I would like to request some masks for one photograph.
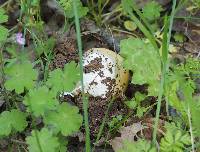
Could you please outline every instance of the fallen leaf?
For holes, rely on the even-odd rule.
[[[121,133],[121,137],[116,137],[110,141],[110,145],[111,145],[114,151],[116,151],[121,148],[123,147],[123,141],[126,140],[130,141],[134,141],[134,138],[137,137],[137,133],[143,130],[144,129],[142,124],[140,123],[142,122],[137,122],[139,123],[133,123],[131,126],[123,127],[118,131]]]

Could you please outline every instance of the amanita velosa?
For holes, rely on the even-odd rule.
[[[116,97],[121,95],[125,90],[128,84],[129,78],[129,72],[123,68],[123,58],[118,54],[108,49],[102,48],[92,48],[84,53],[83,58],[84,73],[83,74],[84,89],[84,93],[95,97],[108,98]],[[69,94],[74,95],[78,95],[81,91],[81,87],[80,82],[76,85],[75,89]],[[68,92],[64,92],[64,96],[65,95],[70,93]]]

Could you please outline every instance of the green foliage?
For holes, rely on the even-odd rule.
[[[135,31],[137,29],[137,25],[132,21],[128,20],[124,22],[124,25],[127,30],[131,31]]]
[[[126,14],[132,11],[132,5],[134,4],[132,0],[122,0],[121,5],[122,3],[123,10],[125,14]]]
[[[191,112],[192,120],[192,125],[196,132],[195,132],[197,136],[200,136],[200,132],[198,128],[200,127],[200,120],[199,115],[200,111],[199,106],[200,108],[200,101],[199,97],[196,97],[193,95],[195,90],[195,85],[193,80],[191,79],[186,79],[186,76],[190,76],[188,72],[182,64],[182,66],[178,66],[172,70],[174,70],[174,72],[172,72],[166,77],[166,81],[165,96],[167,97],[169,104],[179,112],[181,113],[181,115],[187,125],[188,115],[188,108]]]
[[[180,126],[178,127],[174,125],[176,124],[172,123],[166,123],[165,125],[166,131],[165,135],[161,140],[160,147],[160,151],[163,152],[179,152],[184,151],[184,150],[186,146],[186,145],[190,145],[191,144],[190,137],[188,133],[183,131],[180,127]]]
[[[45,124],[46,124],[55,129],[53,130],[59,131],[63,134],[62,135],[66,136],[70,135],[75,132],[78,131],[82,123],[82,117],[79,113],[78,115],[79,109],[75,106],[71,106],[71,105],[67,103],[63,103],[57,107],[56,111],[51,111],[48,113],[47,114],[44,119]]]
[[[48,66],[53,55],[52,51],[55,44],[55,39],[50,38],[43,41],[41,37],[43,36],[43,23],[40,16],[39,0],[34,0],[27,4],[24,0],[21,5],[21,19],[23,25],[22,29],[29,30],[35,41],[37,48],[34,49],[39,57],[44,54],[47,60],[41,62],[45,66],[44,79],[37,82],[38,77],[38,73],[27,59],[27,54],[29,54],[28,46],[17,52],[15,46],[7,47],[7,52],[11,55],[11,59],[2,59],[7,63],[5,67],[2,67],[2,71],[5,71],[5,91],[5,98],[7,98],[6,104],[6,110],[0,114],[0,137],[8,136],[13,133],[20,132],[26,128],[28,124],[26,120],[27,115],[35,117],[41,117],[42,123],[46,128],[37,131],[37,126],[31,120],[29,129],[33,129],[32,133],[26,139],[29,152],[43,152],[66,151],[66,136],[69,136],[78,131],[82,124],[83,120],[78,108],[67,103],[60,104],[57,98],[58,94],[64,91],[71,92],[80,79],[79,68],[74,61],[65,65],[64,69],[56,69],[48,73]],[[125,28],[130,31],[134,31],[138,27],[148,39],[131,38],[122,40],[120,46],[121,54],[124,58],[124,67],[133,72],[132,83],[137,84],[148,84],[148,96],[158,96],[160,83],[161,71],[161,63],[158,51],[158,44],[152,33],[158,28],[156,24],[162,10],[161,6],[156,1],[151,1],[145,5],[141,12],[132,0],[122,0],[122,9],[120,4],[114,12],[123,9],[127,19],[124,23]],[[171,65],[171,70],[165,78],[164,82],[165,86],[164,99],[179,113],[186,128],[193,127],[194,142],[200,138],[200,119],[199,115],[200,111],[200,98],[195,95],[195,88],[194,79],[199,77],[200,64],[199,60],[191,58],[186,60],[185,65],[177,66]],[[165,123],[166,132],[159,145],[161,151],[182,151],[191,146],[190,136],[188,132],[181,129],[181,125],[177,127],[174,123]],[[146,151],[155,152],[157,148],[152,145],[150,141],[143,139],[138,139],[138,141],[133,141],[123,140],[123,146],[118,152]],[[139,118],[149,109],[142,106],[142,102],[147,96],[137,92],[132,100],[126,101],[126,105],[130,108],[135,109]],[[63,9],[67,20],[74,18],[73,0],[60,0],[59,2]],[[79,18],[86,16],[88,12],[88,8],[83,6],[81,0],[75,0],[77,7]],[[5,42],[10,32],[4,26],[0,25],[0,46]],[[98,9],[99,14],[94,18],[99,23],[102,19],[102,14],[103,9],[109,1],[98,1]],[[122,116],[118,115],[113,117],[108,124],[110,131],[122,121]],[[12,110],[14,103],[19,100],[23,101],[27,109],[26,113],[20,111],[16,109]],[[87,105],[83,103],[85,114],[86,143],[89,142],[89,137],[87,121]],[[8,21],[8,17],[3,9],[0,7],[0,24],[3,24]],[[183,36],[178,33],[174,35],[174,40],[178,42],[185,41]],[[162,47],[167,45],[167,28],[165,29]],[[191,114],[191,126],[188,122],[188,115]],[[162,53],[164,62],[168,54]],[[6,90],[11,91],[15,90],[16,93],[12,93],[7,94]],[[112,13],[105,13],[105,18],[109,17]],[[91,10],[96,11],[96,6],[91,6]],[[34,26],[34,31],[31,30]],[[197,2],[198,0],[192,1]]]
[[[133,71],[134,75],[132,78],[132,83],[141,85],[143,84],[147,84],[149,85],[148,90],[148,95],[151,96],[157,96],[159,91],[160,78],[161,72],[161,63],[159,57],[156,52],[153,46],[149,43],[137,38],[130,38],[128,39],[122,40],[120,43],[120,54],[125,58],[124,63],[124,67],[128,69]]]
[[[135,114],[139,117],[142,117],[145,111],[146,113],[147,109],[147,108],[141,106],[141,102],[145,99],[146,96],[145,95],[138,92],[136,92],[135,96],[132,100],[128,101],[125,102],[128,107],[132,109],[136,109],[137,113]]]
[[[8,21],[8,17],[5,13],[5,12],[1,7],[0,12],[0,24],[3,23],[7,22]]]
[[[24,103],[27,107],[28,105],[28,111],[33,113],[36,116],[44,115],[48,110],[54,110],[58,104],[58,102],[54,93],[55,92],[50,91],[46,86],[42,86],[42,87],[37,88],[29,90],[29,91],[28,95],[25,96]]]
[[[7,22],[8,21],[8,17],[9,16],[5,15],[5,11],[1,8],[0,9],[0,34],[1,32],[0,37],[0,43],[5,41],[6,40],[9,33],[8,34],[8,29],[1,25],[3,23]]]
[[[43,53],[47,56],[50,52],[52,52],[53,49],[55,45],[55,39],[51,37],[52,38],[50,38],[43,42],[37,42],[39,43],[37,48],[36,49],[37,54],[40,55]]]
[[[160,17],[160,13],[162,10],[162,9],[161,5],[154,1],[150,1],[152,2],[147,3],[142,10],[144,16],[147,20],[152,21],[156,20]]]
[[[28,145],[29,152],[58,152],[58,147],[59,149],[60,143],[58,142],[58,138],[53,136],[52,131],[51,133],[48,129],[44,128],[40,131],[34,130],[31,132],[31,136],[27,137],[26,140],[26,141]],[[36,131],[38,136],[37,138],[36,133]],[[39,143],[41,145],[38,145],[38,141]]]
[[[21,132],[22,131],[25,129],[28,124],[27,123],[26,118],[26,114],[16,109],[12,109],[11,111],[5,111],[1,113],[0,118],[0,136],[8,136],[11,132],[12,130]]]
[[[167,76],[166,75],[165,95],[168,100],[169,104],[177,110],[180,111],[182,111],[182,115],[184,113],[185,116],[184,106],[183,103],[178,96],[178,94],[177,94],[180,87],[180,85],[184,84],[185,82],[184,77],[184,73],[185,75],[184,71],[176,70],[173,72],[169,72]]]
[[[200,137],[200,128],[199,130],[200,126],[200,119],[199,115],[200,111],[200,97],[196,97],[198,98],[194,98],[190,104],[189,107],[191,109],[189,109],[191,112],[192,126],[194,130],[194,135],[198,137]]]
[[[5,88],[10,91],[15,90],[15,92],[19,94],[24,92],[24,88],[29,89],[33,88],[35,86],[35,82],[37,79],[38,72],[34,69],[33,68],[32,64],[28,61],[24,61],[20,63],[16,63],[9,66],[5,67],[5,72],[7,79],[4,85],[5,85]]]
[[[200,8],[200,0],[192,0],[193,4],[198,8]]]
[[[200,74],[199,76],[200,72],[200,60],[197,58],[187,58],[187,59],[184,66],[185,71],[186,71],[191,74],[192,77],[195,78],[199,78]]]
[[[75,62],[73,61],[64,66],[64,70],[58,69],[55,70],[49,73],[49,77],[47,81],[47,86],[49,86],[54,92],[67,91],[69,92],[73,90],[77,82],[80,78],[79,68]]]
[[[11,58],[17,58],[18,55],[16,50],[16,46],[15,45],[11,45],[11,46],[6,47],[6,51],[11,55]]]
[[[183,34],[179,33],[175,33],[174,36],[173,36],[175,41],[177,42],[181,42],[181,43],[185,41],[186,38],[185,38]]]
[[[118,116],[114,116],[110,122],[108,122],[108,125],[110,130],[115,128],[118,123],[122,120],[122,115],[116,115]]]
[[[139,140],[134,142],[128,141],[124,141],[123,144],[123,148],[122,148],[116,152],[156,152],[156,148],[153,146],[152,145],[150,142],[144,139],[139,139]]]
[[[71,18],[75,17],[74,16],[73,7],[73,0],[60,0],[59,2],[60,4],[63,8],[65,12],[66,17]],[[86,16],[87,12],[88,12],[88,8],[87,7],[83,7],[83,6],[80,0],[74,0],[76,1],[77,11],[78,9],[78,14],[79,18]]]

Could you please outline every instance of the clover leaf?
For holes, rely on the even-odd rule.
[[[79,109],[75,106],[71,106],[70,104],[66,103],[61,103],[63,104],[59,105],[56,111],[51,111],[44,117],[44,121],[46,125],[52,126],[56,129],[54,130],[60,131],[63,135],[67,136],[70,135],[75,132],[78,131],[82,123],[82,117],[79,113],[78,115]]]
[[[120,54],[125,58],[124,63],[124,67],[128,69],[133,71],[132,83],[141,85],[143,84],[147,84],[149,85],[148,90],[148,95],[153,96],[157,96],[158,94],[160,81],[161,69],[161,63],[159,57],[151,44],[152,43],[148,43],[141,39],[137,38],[128,38],[130,39],[125,39],[120,42],[120,50],[121,48]]]
[[[58,104],[58,100],[56,98],[55,94],[51,91],[45,86],[41,86],[43,87],[36,88],[29,91],[28,95],[25,96],[25,100],[23,101],[26,106],[28,106],[28,111],[33,112],[34,115],[37,116],[43,115],[49,110],[53,110],[55,109],[57,104]]]
[[[27,124],[26,118],[26,114],[16,109],[14,109],[10,111],[5,111],[1,113],[0,118],[0,136],[8,136],[14,128],[14,131],[18,131],[20,132],[24,130],[26,128]]]
[[[57,148],[59,148],[60,144],[58,141],[58,138],[53,136],[52,132],[51,132],[46,128],[44,128],[40,131],[34,130],[31,132],[31,136],[27,137],[26,140],[26,141],[28,145],[29,152],[53,152],[57,151]],[[37,137],[36,135],[37,132]]]
[[[28,61],[26,61],[21,63],[10,65],[12,66],[5,67],[5,72],[7,79],[5,83],[5,87],[6,89],[11,91],[14,90],[19,94],[24,92],[24,88],[29,89],[33,88],[37,79],[37,75],[38,75],[37,71],[34,69],[33,68],[32,64]]]

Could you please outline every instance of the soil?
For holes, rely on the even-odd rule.
[[[64,40],[60,41],[58,41],[54,49],[54,52],[52,52],[56,55],[55,56],[51,64],[50,65],[50,69],[52,70],[56,68],[63,68],[65,64],[70,63],[68,62],[73,61],[78,62],[79,59],[77,50],[76,43],[75,39],[71,38],[65,38]]]
[[[94,72],[99,70],[104,67],[101,63],[102,62],[102,58],[98,58],[98,57],[94,59],[95,60],[89,61],[91,62],[84,67],[84,72],[87,73]]]
[[[124,96],[119,97],[113,101],[109,98],[94,97],[90,96],[88,98],[88,106],[91,142],[94,143],[107,110],[108,109],[107,122],[111,121],[113,117],[120,115],[125,116],[123,117],[130,116],[122,126],[128,126],[136,122],[143,121],[141,122],[149,127],[143,131],[143,136],[151,141],[152,137],[153,122],[152,118],[155,117],[156,105],[141,119],[135,117],[135,111],[130,110],[124,103],[125,98],[129,99],[133,98],[136,92],[138,91],[147,95],[147,89],[148,85],[135,85],[130,83],[128,86]],[[46,30],[49,36],[55,36],[57,40],[56,45],[53,51],[54,55],[54,58],[49,66],[50,70],[64,67],[64,65],[72,61],[79,62],[79,58],[76,40],[75,29],[73,25],[67,33],[58,34],[60,33],[55,33],[64,23],[64,16],[57,11],[46,7],[46,0],[40,2],[43,9],[41,9],[41,16],[43,20],[47,25]],[[81,21],[81,27],[83,48],[83,52],[92,48],[106,48],[114,51],[119,52],[119,41],[127,36],[126,34],[118,36],[114,35],[109,28],[104,29],[102,28],[98,28],[92,20],[85,19]],[[176,42],[175,46],[179,47],[178,53],[173,55],[182,63],[187,54],[200,57],[199,48],[200,50],[200,26],[198,20],[191,20],[190,22],[183,19],[174,19],[173,32],[183,33],[188,39],[185,43],[181,43],[180,45]],[[84,151],[84,139],[80,140],[80,135],[74,135],[74,137],[69,137],[68,148],[69,152]],[[17,20],[20,14],[19,7],[15,7],[18,5],[13,5],[9,12],[9,20],[6,26],[11,27],[19,22]],[[81,115],[83,113],[81,95],[73,97],[67,94],[61,102],[68,102],[79,107]],[[98,64],[101,62],[101,58],[97,58],[84,68],[85,73],[98,70],[104,65]],[[116,136],[119,136],[118,130],[110,131],[106,122],[103,130],[103,137],[108,137],[108,140]],[[104,144],[96,148],[95,152],[102,151],[113,152],[112,146],[105,145],[105,138],[100,141]],[[12,143],[11,139],[0,140],[0,151],[7,151],[7,146]],[[166,114],[165,107],[162,108],[159,125],[159,129],[162,131],[163,122],[165,119]],[[144,107],[153,105],[156,101],[156,97],[150,97],[143,102]],[[171,4],[170,0],[157,0],[163,6],[164,10],[167,10]],[[111,91],[116,82],[112,79],[106,78],[102,83],[109,84],[113,84],[108,86]],[[186,8],[182,8],[175,16],[189,16],[187,13]],[[4,111],[5,102],[4,100],[0,98],[0,111]],[[136,2],[139,3],[141,9],[148,0],[142,1],[137,0]],[[107,10],[112,8],[113,3],[118,3],[119,1],[115,0],[109,3]],[[25,135],[24,134],[15,138],[23,143]],[[80,134],[83,134],[83,138],[85,133],[83,125]],[[193,17],[198,17],[200,13],[198,10]],[[139,37],[144,36],[138,31],[137,36]],[[109,97],[112,92],[108,92],[107,97]],[[160,132],[158,139],[163,135]],[[43,125],[40,120],[38,124]],[[110,102],[112,102],[110,107],[108,108]],[[6,1],[2,0],[0,4]],[[111,18],[108,22],[112,22]],[[197,84],[200,84],[199,79]],[[82,0],[86,3],[88,1]],[[30,130],[26,132],[30,132]]]
[[[89,122],[90,134],[92,143],[96,142],[95,141],[101,125],[105,116],[107,109],[108,113],[106,122],[110,122],[113,117],[120,115],[124,117],[131,114],[135,113],[129,109],[124,103],[124,98],[130,98],[134,97],[135,92],[139,91],[143,93],[147,93],[147,85],[137,85],[129,84],[126,91],[124,95],[125,97],[120,97],[116,99],[112,102],[110,98],[93,97],[91,96],[88,97],[88,104]],[[74,37],[73,32],[69,32],[72,34],[64,39],[59,39],[54,50],[55,56],[50,66],[52,70],[56,68],[63,68],[65,64],[71,61],[79,62],[79,60],[76,41]],[[83,45],[85,51],[93,47],[102,47],[112,49],[104,39],[101,35],[95,34],[90,34],[88,35],[84,35],[82,39],[83,39]],[[80,142],[78,137],[73,137],[69,139],[68,150],[71,151],[82,151],[84,148],[84,142]],[[83,105],[81,95],[73,97],[68,95],[64,97],[64,102],[68,102],[79,107],[81,113],[83,114]],[[97,58],[94,60],[83,69],[86,73],[100,69],[104,65],[98,64],[101,62],[101,58]],[[113,136],[118,135],[117,130],[111,133],[107,124],[105,124],[103,131],[103,136],[109,139],[113,138]],[[104,80],[103,79],[103,83],[108,84],[113,84],[108,86],[111,91],[107,93],[106,97],[110,97],[110,94],[112,94],[113,89],[112,89],[116,82],[113,80],[108,78]],[[140,121],[133,116],[130,116],[128,121],[123,125],[129,125],[130,122]],[[103,149],[107,151],[113,151],[110,146],[106,147],[97,147],[96,151],[102,151]],[[146,103],[147,105],[152,104],[157,99],[151,98]],[[147,137],[150,138],[152,129],[146,130]],[[84,126],[80,131],[85,134]],[[112,103],[108,110],[108,107],[108,106],[111,101]],[[102,142],[103,144],[105,139],[104,138]]]
[[[54,49],[55,57],[50,65],[51,70],[55,69],[56,68],[63,68],[65,64],[71,61],[73,61],[78,62],[79,60],[77,49],[76,41],[75,38],[68,37],[61,41],[58,41]],[[91,134],[91,136],[94,140],[99,130],[99,128],[105,115],[106,110],[107,110],[110,99],[103,99],[100,97],[94,97],[90,96],[88,99],[89,103],[89,119]],[[121,115],[126,115],[128,111],[128,109],[124,104],[122,101],[122,98],[119,98],[114,101],[108,114],[108,118],[112,118],[112,116]],[[85,35],[83,39],[84,41],[84,48],[88,48],[89,45],[90,47],[92,42],[93,46],[99,47],[103,47],[106,45],[100,37],[101,36],[95,36],[91,38],[91,36]],[[90,72],[94,70],[95,71],[101,68],[102,68],[103,65],[99,64],[101,59],[102,58],[96,58],[95,60],[91,61],[91,64],[89,64],[84,68],[85,72]],[[64,96],[66,97],[64,98],[66,102],[70,101],[70,103],[77,105],[81,111],[81,113],[83,113],[81,96],[76,96],[73,98],[68,96]],[[109,79],[105,79],[103,83],[110,84],[109,82],[111,81],[113,85],[116,84],[114,80],[107,78]],[[113,92],[109,92],[106,96],[108,97]],[[109,85],[109,89],[114,87]],[[105,130],[109,131],[108,130],[105,126]]]

